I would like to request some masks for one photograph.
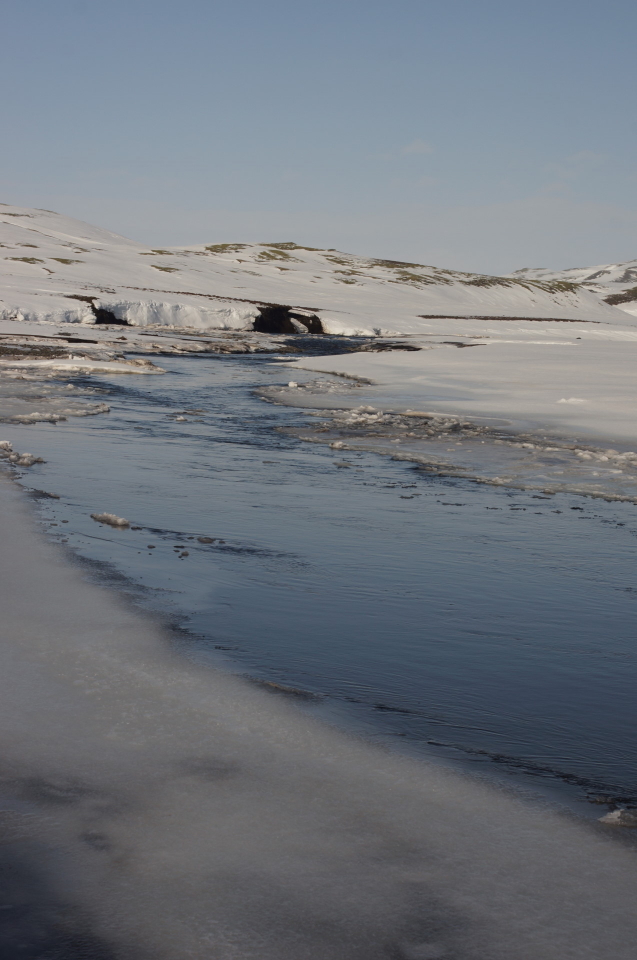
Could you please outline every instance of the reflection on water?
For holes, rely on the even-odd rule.
[[[431,475],[409,462],[394,461],[365,450],[366,439],[334,447],[299,441],[316,422],[307,411],[265,402],[253,393],[256,386],[287,383],[288,372],[270,358],[162,358],[167,374],[141,382],[102,381],[111,414],[86,421],[11,427],[9,439],[21,450],[26,444],[48,463],[33,468],[22,482],[60,494],[60,500],[39,500],[50,533],[136,590],[139,601],[172,616],[181,626],[182,649],[196,661],[217,663],[283,687],[316,694],[303,708],[364,731],[367,735],[489,769],[571,784],[576,791],[594,798],[637,799],[634,761],[637,582],[634,565],[637,512],[633,503],[610,503],[559,493],[501,488]],[[97,524],[89,514],[105,512],[128,519],[128,530]],[[461,442],[485,446],[477,433]],[[448,436],[435,441],[450,448]]]

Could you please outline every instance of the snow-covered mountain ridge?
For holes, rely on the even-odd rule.
[[[637,316],[637,259],[620,263],[600,265],[594,267],[570,268],[559,272],[543,268],[525,268],[515,271],[510,277],[517,279],[545,282],[559,282],[576,284],[596,294],[606,303],[619,307],[627,313]]]
[[[139,326],[157,325],[199,329],[259,329],[265,332],[320,332],[355,335],[416,334],[426,331],[429,320],[449,317],[569,320],[634,326],[633,319],[617,307],[602,301],[596,292],[560,276],[535,277],[536,270],[508,277],[485,276],[410,263],[368,258],[288,243],[230,243],[162,249],[154,249],[50,211],[21,208],[4,204],[0,206],[0,319],[86,323],[120,321]]]

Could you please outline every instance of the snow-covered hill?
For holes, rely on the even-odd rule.
[[[637,259],[625,262],[592,267],[572,268],[560,271],[554,271],[543,268],[524,268],[513,273],[511,278],[544,282],[562,282],[578,284],[595,294],[606,303],[618,307],[628,313],[637,316]]]
[[[289,242],[249,244],[231,243],[154,250],[111,233],[49,211],[0,205],[0,319],[89,323],[118,320],[141,326],[153,324],[200,329],[259,329],[264,332],[317,332],[370,335],[423,333],[431,319],[453,317],[550,319],[633,325],[627,314],[604,302],[593,292],[557,277],[535,277],[536,270],[509,277],[483,276],[410,263],[364,258],[331,250],[314,249]]]

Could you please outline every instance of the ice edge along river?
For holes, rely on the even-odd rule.
[[[35,529],[19,492],[4,480],[0,485],[4,533],[0,549],[3,631],[0,710],[2,721],[2,856],[6,875],[2,935],[8,951],[22,943],[23,956],[36,957],[54,946],[65,957],[125,958],[244,957],[341,960],[456,958],[540,960],[632,960],[637,924],[633,908],[637,882],[634,851],[554,811],[526,804],[481,783],[428,764],[392,755],[326,727],[233,677],[191,665],[174,651],[161,627],[102,586],[89,583]]]
[[[637,925],[633,910],[636,880],[634,851],[607,838],[604,827],[592,828],[435,765],[395,756],[323,725],[235,678],[178,656],[160,622],[133,609],[103,586],[92,584],[36,531],[18,492],[4,481],[0,487],[4,533],[0,547],[3,634],[1,684],[3,833],[2,856],[10,877],[3,935],[10,950],[19,941],[27,958],[55,948],[69,958],[226,957],[432,960],[436,958],[632,960]]]

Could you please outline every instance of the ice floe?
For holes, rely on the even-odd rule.
[[[72,357],[66,358],[46,360],[35,359],[13,360],[0,360],[0,370],[5,369],[17,371],[22,370],[29,370],[58,371],[62,373],[93,373],[97,372],[111,374],[162,374],[164,370],[148,360],[140,358],[113,361],[107,360],[96,360],[86,357]]]
[[[99,523],[101,523],[118,528],[128,528],[130,525],[129,521],[114,514],[110,513],[91,513],[91,518]]]
[[[604,816],[600,818],[600,822],[614,826],[637,828],[637,808],[619,808],[609,812]]]

